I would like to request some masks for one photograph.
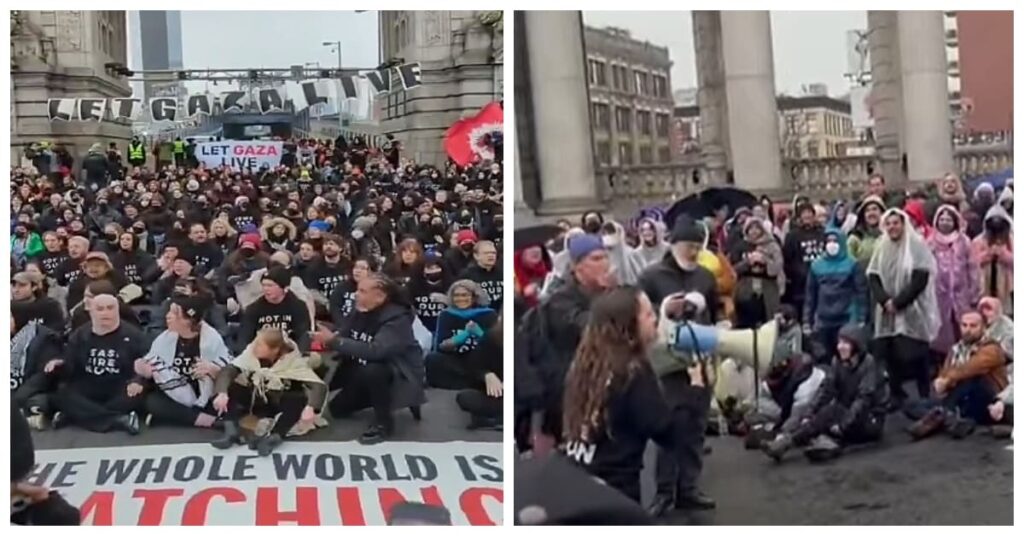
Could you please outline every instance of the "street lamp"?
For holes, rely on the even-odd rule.
[[[333,47],[332,52],[336,52],[338,61],[338,78],[337,82],[338,86],[338,101],[336,104],[336,109],[338,116],[338,122],[339,134],[340,136],[343,123],[341,105],[344,100],[344,91],[341,84],[342,66],[342,50],[340,41],[330,42],[324,41],[321,46],[328,47]]]

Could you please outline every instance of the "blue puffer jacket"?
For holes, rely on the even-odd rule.
[[[812,263],[808,274],[803,315],[804,323],[816,329],[824,327],[832,328],[848,324],[858,324],[866,321],[868,293],[866,279],[859,268],[855,259],[850,256],[847,250],[847,238],[840,229],[831,228],[825,231],[826,241],[833,236],[838,239],[839,250],[836,255],[830,256],[826,253]]]

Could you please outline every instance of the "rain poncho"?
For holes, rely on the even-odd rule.
[[[890,208],[882,216],[883,224],[890,215],[897,214],[904,219],[904,229],[900,240],[892,240],[885,231],[878,238],[867,269],[867,276],[878,275],[884,290],[890,296],[896,296],[910,284],[914,270],[928,272],[928,280],[924,289],[913,302],[893,315],[887,315],[879,304],[875,304],[875,338],[902,335],[915,340],[930,342],[937,336],[940,326],[940,319],[935,290],[936,261],[927,244],[912,226],[909,216],[900,209]]]
[[[602,239],[607,250],[613,273],[615,274],[619,283],[627,285],[635,285],[638,281],[639,277],[646,265],[643,258],[638,251],[630,247],[626,242],[624,229],[618,222],[608,222],[615,226],[616,234],[612,235],[604,235]]]
[[[1009,231],[1006,241],[999,250],[995,248],[987,228],[972,241],[972,254],[977,261],[980,268],[980,278],[981,292],[983,296],[992,296],[1000,300],[1005,311],[1013,311],[1013,223],[1012,219],[1001,205],[994,203],[985,215],[985,221],[1000,218],[1006,221]]]
[[[655,232],[655,241],[654,245],[649,246],[644,243],[642,238],[639,246],[635,250],[642,259],[645,267],[661,261],[670,250],[670,246],[665,240],[665,235],[666,231],[664,223],[650,218],[644,218],[639,221],[638,228],[642,226],[646,223],[651,225]]]
[[[936,282],[936,297],[941,313],[941,330],[932,345],[933,349],[945,355],[956,341],[956,326],[962,314],[972,309],[972,305],[980,299],[978,267],[977,263],[970,255],[971,246],[970,241],[962,231],[966,227],[959,211],[951,205],[942,205],[936,211],[933,224],[936,230],[927,241],[935,257],[937,269]],[[950,234],[944,234],[938,231],[938,222],[940,215],[947,213],[954,219],[956,227]]]

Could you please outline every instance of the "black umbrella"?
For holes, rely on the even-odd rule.
[[[712,187],[693,194],[674,203],[667,212],[664,221],[668,229],[672,228],[676,218],[684,213],[697,220],[713,216],[715,211],[723,207],[727,207],[730,215],[743,207],[753,207],[759,202],[754,195],[747,191],[731,187]]]
[[[517,229],[514,232],[514,248],[518,250],[533,246],[539,245],[543,246],[550,240],[563,232],[561,228],[556,225],[550,224],[542,224],[534,226]]]

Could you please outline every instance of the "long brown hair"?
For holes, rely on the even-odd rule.
[[[604,425],[607,411],[606,405],[610,394],[627,384],[641,367],[647,366],[645,345],[639,332],[638,321],[640,290],[635,287],[622,286],[596,297],[592,303],[590,320],[584,331],[573,362],[567,375],[564,399],[563,431],[566,441],[591,441]]]

